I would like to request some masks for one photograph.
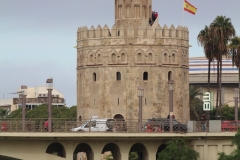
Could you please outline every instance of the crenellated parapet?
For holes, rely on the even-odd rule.
[[[118,38],[119,39],[124,39],[125,45],[128,41],[125,39],[135,39],[135,43],[138,44],[140,38],[141,39],[146,39],[147,43],[150,44],[157,44],[168,45],[170,41],[171,42],[175,42],[176,46],[177,45],[179,41],[181,46],[187,46],[188,48],[189,32],[187,27],[180,26],[176,27],[175,28],[172,24],[169,28],[166,24],[162,28],[159,24],[154,27],[149,25],[145,27],[139,26],[141,27],[135,28],[130,26],[130,27],[125,28],[122,26],[118,27],[115,23],[111,28],[106,25],[105,24],[102,28],[99,24],[95,29],[94,25],[89,28],[85,26],[81,27],[79,27],[77,31],[77,35],[78,47],[85,46],[86,46],[85,42],[83,41],[88,41],[89,39],[88,45],[102,45],[102,43],[98,42],[97,41],[97,40],[101,41],[104,39],[108,39],[108,41],[110,41],[108,45],[114,45]],[[134,44],[134,41],[130,43]],[[172,45],[175,43],[171,43]]]

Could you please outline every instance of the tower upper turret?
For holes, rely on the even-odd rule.
[[[115,0],[115,24],[118,26],[123,26],[125,27],[130,26],[137,27],[142,26],[146,26],[149,22],[150,17],[151,19],[152,13],[152,0]]]

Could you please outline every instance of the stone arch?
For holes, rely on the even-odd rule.
[[[171,53],[171,63],[176,63],[177,61],[177,53],[174,49]]]
[[[117,131],[126,131],[127,130],[127,126],[126,122],[124,118],[121,114],[117,114],[113,117],[115,121],[116,132]]]
[[[120,114],[116,114],[113,118],[116,120],[124,120],[124,117]]]
[[[73,157],[77,157],[77,154],[82,153],[85,155],[86,153],[86,156],[87,160],[94,160],[94,154],[91,147],[86,143],[81,143],[77,145],[73,153]]]
[[[102,63],[103,60],[102,59],[103,55],[102,57],[102,52],[101,51],[97,51],[96,53],[97,63]]]
[[[115,50],[111,50],[109,53],[109,58],[110,56],[109,62],[112,63],[117,63],[117,52]]]
[[[91,63],[95,63],[95,55],[93,51],[89,51],[88,55],[89,57],[89,58],[88,62]]]
[[[138,62],[143,62],[144,60],[144,51],[143,51],[139,49],[139,50],[136,51],[135,56],[135,60]]]
[[[55,143],[51,143],[47,148],[46,153],[54,155],[61,157],[66,158],[66,154],[65,149],[62,144],[61,144],[57,142],[53,142]]]
[[[119,55],[121,63],[122,62],[126,62],[127,60],[127,55],[125,50],[123,48],[121,51],[120,49]]]
[[[164,50],[162,54],[162,59],[163,61],[161,62],[165,63],[169,63],[169,55],[170,57],[169,52],[168,50]]]
[[[131,153],[132,154],[137,154],[139,160],[148,160],[149,157],[148,152],[146,148],[143,144],[139,143],[135,143],[131,148],[129,152],[129,157]]]
[[[110,153],[111,154],[114,160],[121,160],[121,155],[120,150],[118,146],[119,145],[117,145],[114,143],[109,143],[105,145],[102,151],[102,154],[106,154],[104,156],[106,155],[107,157]]]
[[[148,50],[146,53],[147,61],[151,61],[150,62],[154,61],[155,53],[153,50]]]
[[[166,144],[161,144],[158,148],[156,154],[156,160],[158,159],[158,154],[163,151],[166,147]]]

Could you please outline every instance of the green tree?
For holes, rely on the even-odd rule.
[[[6,118],[7,114],[8,116],[9,111],[10,110],[0,108],[0,118]]]
[[[226,155],[226,153],[222,152],[217,154],[219,155],[218,160],[239,160],[240,158],[240,130],[238,130],[238,131],[234,137],[232,141],[232,144],[237,146],[237,147],[230,155]]]
[[[189,87],[189,98],[190,114],[190,119],[192,120],[199,121],[201,116],[201,114],[203,110],[202,111],[202,106],[203,102],[202,101],[198,96],[202,95],[202,93],[201,93],[199,88],[195,86],[191,85]]]
[[[217,117],[219,114],[219,106],[221,106],[221,86],[222,68],[222,56],[227,54],[227,46],[230,39],[234,36],[235,36],[235,31],[234,27],[231,22],[231,19],[224,16],[217,16],[214,21],[210,24],[210,29],[209,31],[210,39],[211,37],[217,52],[216,54],[216,58],[218,62],[217,65],[217,97],[216,106],[217,110],[216,115]]]
[[[130,152],[129,155],[129,160],[138,160],[138,153],[136,152]]]
[[[208,60],[208,91],[210,91],[210,70],[211,66],[210,65],[211,63],[214,59],[214,48],[215,48],[212,38],[210,38],[209,29],[208,25],[207,27],[206,25],[205,28],[199,32],[197,39],[199,44],[203,47],[205,55],[205,56]]]
[[[76,106],[69,107],[65,107],[61,106],[61,107],[52,106],[52,118],[59,118],[72,119],[76,119],[77,115],[76,115],[77,113]],[[36,107],[33,109],[32,110],[26,109],[26,118],[37,118],[46,119],[48,116],[48,106],[46,105],[42,105],[37,107]],[[7,118],[22,118],[22,109],[20,109],[13,111],[9,116],[8,114]]]
[[[238,68],[239,76],[238,74],[239,87],[238,85],[239,91],[239,96],[240,94],[240,37],[236,36],[234,37],[230,40],[230,44],[228,46],[229,54],[232,58],[232,65],[237,67]]]
[[[194,150],[188,143],[188,140],[186,139],[174,139],[166,143],[166,148],[158,154],[157,160],[197,160],[199,157],[199,153]]]

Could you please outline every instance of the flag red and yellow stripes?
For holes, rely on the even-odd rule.
[[[195,7],[186,0],[184,2],[184,10],[192,14],[195,14],[197,10],[197,8]]]

